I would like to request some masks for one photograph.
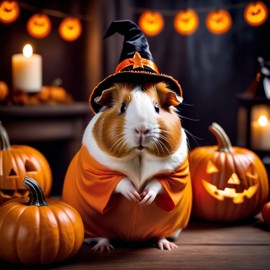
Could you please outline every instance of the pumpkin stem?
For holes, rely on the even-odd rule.
[[[209,130],[215,137],[217,141],[218,145],[218,151],[223,152],[232,152],[232,145],[230,140],[228,136],[225,132],[223,128],[221,126],[214,122],[210,127],[209,125]]]
[[[0,150],[9,150],[11,148],[9,138],[7,133],[6,130],[2,124],[1,120],[0,123]]]
[[[33,179],[27,176],[24,179],[23,185],[30,191],[29,200],[30,201],[26,202],[26,205],[34,205],[39,207],[42,206],[47,206],[48,204],[45,198],[41,188],[39,184]]]

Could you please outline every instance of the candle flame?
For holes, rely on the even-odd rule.
[[[30,44],[26,44],[23,49],[23,55],[28,58],[32,56],[33,52],[32,46]]]
[[[265,115],[261,115],[258,120],[259,125],[262,126],[266,126],[268,124],[268,120],[266,116]]]

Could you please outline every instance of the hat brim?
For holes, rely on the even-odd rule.
[[[98,113],[102,106],[102,105],[96,103],[95,98],[101,95],[102,91],[111,87],[115,83],[130,82],[135,83],[139,85],[150,81],[156,83],[160,82],[164,82],[168,85],[169,89],[173,91],[178,95],[182,97],[182,89],[180,85],[177,80],[170,76],[165,74],[159,74],[146,71],[137,71],[133,70],[131,71],[123,71],[116,73],[112,74],[107,77],[96,86],[92,91],[89,100],[90,108],[94,113]]]

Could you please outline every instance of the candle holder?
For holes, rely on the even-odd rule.
[[[238,132],[237,130],[238,138],[238,145],[244,147],[248,148],[256,152],[260,156],[267,167],[270,168],[270,61],[266,61],[259,56],[258,60],[260,68],[259,69],[254,80],[245,92],[237,96],[238,104]]]
[[[260,71],[256,75],[255,79],[247,90],[243,93],[237,96],[239,105],[238,112],[238,145],[249,148],[253,150],[264,151],[270,151],[270,81],[270,61],[266,61],[259,56],[258,61],[260,65]]]

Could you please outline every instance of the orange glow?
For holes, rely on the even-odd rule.
[[[138,25],[145,34],[149,36],[153,36],[157,35],[163,30],[164,26],[164,20],[162,15],[160,14],[162,13],[151,11],[146,11],[142,13],[139,19]]]
[[[0,21],[7,24],[14,22],[18,17],[20,13],[20,9],[18,4],[17,1],[2,1],[0,4]]]
[[[199,24],[199,20],[198,16],[194,10],[190,9],[189,9],[185,11],[179,11],[176,15],[174,21],[174,27],[177,32],[184,35],[189,35],[193,33],[197,30]]]
[[[81,34],[82,30],[82,26],[80,20],[76,18],[72,17],[68,17],[62,21],[59,27],[59,33],[62,38],[67,41],[73,41],[79,38]]]
[[[267,19],[268,15],[268,9],[266,5],[262,2],[258,1],[258,2],[248,4],[245,9],[244,13],[244,17],[247,23],[252,26],[259,26],[263,24]]]
[[[231,17],[228,11],[224,10],[220,9],[222,10],[213,11],[209,12],[206,19],[206,26],[209,31],[214,34],[222,34],[228,31],[231,27],[232,22]]]
[[[47,36],[50,33],[51,29],[51,23],[50,19],[47,15],[43,14],[35,14],[28,20],[27,25],[27,29],[30,35],[36,38],[43,38]]]

